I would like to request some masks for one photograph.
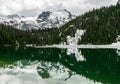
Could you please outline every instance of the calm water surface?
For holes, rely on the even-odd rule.
[[[79,49],[75,48],[71,49],[48,48],[36,48],[18,47],[0,47],[0,84],[120,84],[120,51],[116,49]]]

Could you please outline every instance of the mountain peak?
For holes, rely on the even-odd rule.
[[[48,11],[43,11],[38,17],[38,19],[42,19],[44,22],[47,18],[48,20],[48,18],[52,12]]]
[[[66,9],[63,10],[69,14],[68,17],[69,15],[69,19],[72,19],[72,15],[73,16],[70,11],[69,11]]]

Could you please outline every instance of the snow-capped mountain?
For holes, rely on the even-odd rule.
[[[10,15],[4,16],[0,16],[0,23],[3,23],[7,25],[11,25],[15,27],[16,28],[24,30],[33,29],[41,29],[48,28],[59,27],[61,26],[72,19],[76,18],[75,17],[75,15],[72,15],[68,10],[64,9],[65,10],[59,10],[54,12],[48,11],[44,11],[39,14],[40,15],[30,17],[26,17],[17,15]]]

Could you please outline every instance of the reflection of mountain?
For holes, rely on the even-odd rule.
[[[76,73],[81,75],[92,80],[104,83],[113,84],[119,84],[120,80],[120,61],[118,60],[119,58],[115,50],[109,49],[81,49],[81,53],[84,57],[87,60],[85,61],[77,61],[75,54],[67,55],[67,50],[65,49],[47,48],[39,49],[29,48],[23,49],[22,47],[18,48],[18,50],[14,51],[16,50],[12,47],[8,48],[3,47],[5,48],[0,48],[0,65],[2,66],[7,64],[8,65],[12,64],[20,60],[25,60],[20,62],[22,63],[22,67],[25,67],[31,65],[29,62],[32,63],[35,61],[38,61],[34,64],[38,63],[39,66],[37,66],[38,71],[39,75],[43,76],[43,78],[48,78],[49,76],[56,77],[50,74],[52,70],[56,70],[56,73],[54,74],[58,74],[61,69],[61,72],[65,70],[65,73],[63,74],[68,74],[67,76],[69,79],[70,74],[72,74],[71,72],[69,73],[69,71],[71,71],[76,72]],[[70,70],[65,69],[67,68],[70,69]],[[43,72],[43,73],[41,72],[42,70]],[[24,61],[26,60],[26,62]],[[39,71],[40,69],[40,73]]]
[[[59,55],[58,50],[59,50],[61,49],[55,50],[57,49],[35,49],[29,48],[25,49],[21,48],[18,48],[17,52],[15,49],[16,48],[4,48],[0,51],[4,53],[0,53],[2,54],[0,55],[2,59],[0,61],[3,60],[4,60],[4,62],[0,64],[5,67],[8,68],[13,69],[9,71],[13,71],[12,70],[14,71],[10,73],[12,74],[16,74],[18,73],[14,72],[17,68],[17,72],[25,73],[23,71],[19,69],[18,71],[18,69],[19,68],[24,69],[26,71],[28,69],[38,70],[37,71],[38,73],[41,77],[46,79],[47,78],[55,78],[65,80],[69,79],[69,78],[75,73],[71,71],[62,65],[58,62],[59,58]],[[53,55],[57,54],[56,58],[58,58],[55,62],[55,60]],[[35,53],[28,53],[29,51]],[[53,57],[53,60],[51,60],[51,57]],[[8,54],[5,53],[6,50]],[[48,52],[49,50],[50,52],[50,53]],[[14,54],[12,53],[15,52]],[[26,52],[23,52],[24,51]]]
[[[73,74],[74,76],[74,73],[67,68],[62,65],[58,63],[42,62],[41,61],[39,66],[37,66],[38,74],[43,78],[55,78],[65,80],[69,79]]]

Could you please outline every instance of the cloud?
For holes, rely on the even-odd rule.
[[[89,10],[94,8],[98,8],[102,6],[108,6],[112,4],[116,4],[117,0],[0,0],[0,14],[4,14],[8,15],[9,14],[17,14],[15,13],[19,14],[26,15],[26,16],[35,15],[39,13],[44,10],[53,10],[51,11],[62,9],[67,9],[71,11],[72,13],[76,14],[80,14],[85,12]]]

